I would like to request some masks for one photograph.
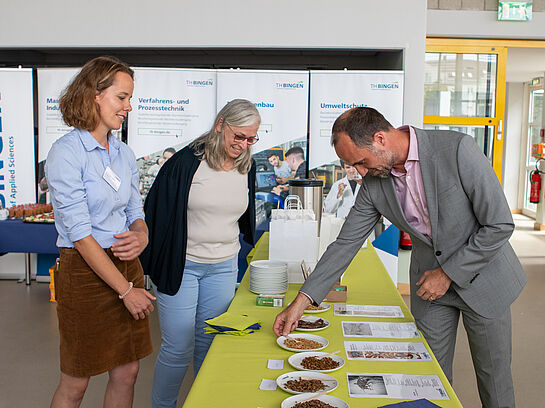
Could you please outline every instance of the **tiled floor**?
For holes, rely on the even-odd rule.
[[[545,332],[545,231],[539,232],[533,230],[534,221],[522,215],[513,215],[517,227],[511,239],[512,244],[528,276],[528,283],[520,296],[511,306],[513,333],[513,349],[512,368],[517,406],[523,408],[536,408],[545,406],[543,395],[545,388],[545,350],[544,346]],[[477,391],[475,376],[470,356],[468,344],[464,329],[460,325],[454,364],[454,389],[465,408],[481,407]]]
[[[55,306],[49,302],[48,284],[34,282],[30,287],[11,281],[0,281],[0,408],[22,408],[47,407],[58,381],[58,339]],[[544,346],[545,333],[545,232],[532,231],[533,221],[521,215],[514,215],[517,227],[511,241],[529,277],[529,282],[522,294],[512,307],[513,331],[513,373],[518,407],[529,408],[545,406],[542,393],[545,388],[545,351]],[[464,407],[469,408],[480,407],[472,365],[465,333],[462,327],[459,333],[454,368],[454,387]],[[135,394],[135,408],[150,407],[151,384],[156,353],[142,361]],[[103,393],[108,375],[93,377],[81,407],[94,408],[102,406]],[[157,313],[151,319],[154,345],[158,346],[160,339]],[[187,377],[181,392],[180,406],[192,380]]]

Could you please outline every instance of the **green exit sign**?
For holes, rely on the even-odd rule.
[[[498,6],[498,21],[530,21],[532,17],[532,3],[528,2],[510,1],[499,1]]]

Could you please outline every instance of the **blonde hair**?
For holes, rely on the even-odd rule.
[[[134,72],[127,64],[112,56],[102,56],[93,59],[86,63],[64,91],[59,100],[59,107],[65,123],[70,126],[91,131],[97,128],[100,121],[100,114],[99,109],[95,101],[95,96],[112,85],[116,72],[124,72],[134,78]]]
[[[254,104],[247,100],[241,99],[235,99],[226,104],[217,115],[210,130],[192,142],[190,146],[201,159],[205,159],[211,168],[218,171],[222,171],[226,156],[225,145],[224,126],[222,126],[220,133],[216,129],[219,122],[223,119],[223,125],[229,125],[236,127],[243,127],[260,124],[261,120],[260,114]],[[242,174],[248,173],[252,165],[251,150],[249,145],[235,160],[234,167]]]

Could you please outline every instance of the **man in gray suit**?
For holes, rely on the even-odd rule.
[[[515,407],[511,371],[511,328],[510,305],[519,295],[527,280],[519,261],[508,241],[514,229],[511,213],[495,173],[471,136],[451,131],[427,131],[406,126],[396,129],[378,112],[371,108],[354,108],[341,115],[333,126],[332,143],[339,157],[357,169],[364,179],[353,208],[350,212],[336,241],[330,245],[290,306],[278,315],[274,324],[276,335],[285,335],[293,331],[306,306],[321,301],[347,267],[382,214],[400,229],[409,233],[413,244],[410,269],[411,312],[450,382],[458,322],[461,313],[469,341],[483,407]]]

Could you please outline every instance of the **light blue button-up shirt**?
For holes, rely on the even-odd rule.
[[[139,174],[134,154],[127,145],[119,141],[113,135],[108,138],[109,151],[98,143],[87,130],[75,129],[56,141],[49,152],[45,167],[45,171],[55,215],[55,223],[59,236],[57,242],[57,247],[74,247],[74,242],[91,235],[102,248],[108,248],[117,241],[112,235],[127,231],[130,224],[140,218],[144,219],[142,199],[139,190]],[[102,177],[108,165],[122,182],[117,191]]]

